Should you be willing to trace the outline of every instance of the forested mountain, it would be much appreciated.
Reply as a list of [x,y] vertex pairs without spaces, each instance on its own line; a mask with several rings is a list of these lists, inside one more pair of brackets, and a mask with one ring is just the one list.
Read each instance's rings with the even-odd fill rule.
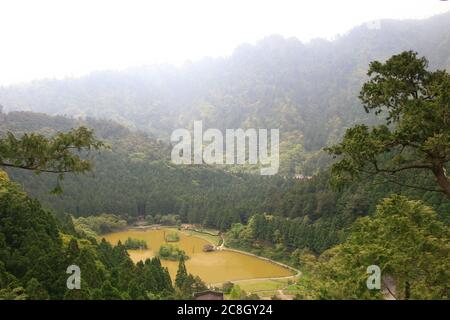
[[30,112],[11,112],[7,114],[0,113],[0,137],[9,131],[19,135],[26,132],[34,132],[51,135],[58,131],[67,131],[82,124],[94,130],[97,137],[105,142],[110,148],[99,152],[95,151],[90,155],[94,164],[92,173],[85,175],[67,174],[61,185],[64,193],[56,195],[50,193],[56,182],[56,177],[48,173],[42,173],[36,177],[34,173],[16,169],[7,170],[13,179],[20,182],[31,195],[39,198],[46,206],[55,210],[59,213],[69,213],[75,216],[83,216],[112,213],[131,219],[141,217],[173,214],[178,216],[183,222],[202,223],[222,229],[229,228],[233,222],[246,222],[250,214],[257,213],[273,188],[282,190],[288,182],[281,177],[268,178],[257,175],[242,173],[231,173],[218,168],[203,166],[179,166],[172,164],[168,158],[170,154],[169,146],[142,133],[132,131],[111,121],[88,119],[81,121],[58,116],[54,117]]
[[[124,299],[149,299],[174,298],[176,293],[167,269],[162,267],[158,258],[149,259],[134,265],[122,243],[114,247],[105,241],[97,243],[95,239],[86,239],[75,232],[73,225],[63,230],[58,224],[52,213],[43,209],[39,202],[28,197],[16,183],[10,182],[8,177],[4,172],[0,173],[0,299],[4,300],[91,299],[119,300]],[[82,289],[78,290],[66,290],[66,268],[74,263],[83,269]],[[184,292],[184,298],[188,298],[193,294]],[[203,285],[195,280],[196,285]]]
[[333,41],[315,40],[305,44],[293,38],[287,39],[280,36],[271,36],[253,45],[246,44],[238,47],[230,57],[219,59],[207,59],[178,68],[164,65],[130,69],[123,71],[99,72],[77,79],[36,81],[32,83],[0,88],[0,103],[8,110],[24,109],[52,114],[113,119],[131,128],[141,129],[167,141],[173,129],[181,127],[191,127],[194,120],[204,120],[204,127],[225,128],[280,128],[282,157],[281,162],[283,174],[298,172],[312,173],[330,160],[318,154],[322,147],[336,142],[342,135],[345,129],[357,122],[372,122],[364,112],[357,98],[362,84],[366,79],[367,64],[373,60],[384,60],[394,54],[411,49],[428,58],[431,68],[450,68],[450,12],[425,20],[381,21],[378,28],[361,25]]
[[[201,253],[239,249],[294,266],[303,272],[293,276],[298,298],[333,299],[383,299],[384,291],[370,291],[366,284],[367,266],[379,266],[385,279],[392,279],[399,299],[448,299],[450,295],[449,281],[450,191],[450,74],[444,70],[450,70],[450,16],[449,12],[426,20],[390,21],[360,26],[332,41],[314,40],[307,43],[274,35],[259,42],[239,46],[230,57],[204,60],[178,67],[160,65],[116,71],[97,72],[77,79],[46,80],[0,88],[0,299],[187,299],[207,288],[202,280],[187,272],[185,261],[191,254],[168,246],[167,254],[134,263],[127,249],[149,248],[155,244],[131,237],[115,246],[98,236],[119,230],[154,231],[162,225],[161,237],[165,243],[179,242],[182,237],[212,237],[214,241],[200,249]],[[169,138],[173,130],[182,127],[191,129],[194,120],[203,120],[203,128],[279,128],[281,136],[281,171],[275,176],[261,176],[248,170],[249,166],[177,165],[171,161]],[[66,268],[74,263],[83,269],[83,290],[65,290]],[[174,280],[160,261],[163,256],[179,260],[178,272]]]
[[[30,195],[37,198],[47,207],[55,210],[58,215],[70,214],[76,217],[98,215],[103,213],[116,214],[132,222],[141,216],[156,222],[163,216],[166,222],[173,223],[173,219],[183,222],[200,224],[226,231],[235,223],[246,224],[251,216],[267,214],[277,218],[260,220],[262,231],[256,232],[256,240],[263,240],[269,243],[282,242],[286,248],[308,248],[316,252],[321,252],[342,240],[348,227],[359,217],[373,213],[377,202],[392,193],[406,194],[414,199],[419,199],[432,206],[448,224],[450,204],[443,195],[433,192],[425,192],[382,182],[374,178],[347,186],[341,190],[334,189],[330,184],[330,174],[325,170],[309,180],[300,180],[279,176],[266,177],[254,174],[236,173],[216,167],[206,166],[183,166],[173,165],[168,158],[170,150],[168,145],[141,132],[132,131],[112,121],[89,119],[79,120],[29,112],[0,113],[0,137],[9,131],[19,135],[26,132],[34,132],[51,135],[58,131],[67,131],[76,126],[84,125],[94,130],[98,138],[103,140],[111,149],[92,152],[93,172],[85,175],[67,174],[61,184],[64,193],[56,195],[50,193],[56,182],[56,177],[48,173],[37,174],[17,169],[7,169],[12,179],[19,182]],[[429,175],[404,174],[398,181],[421,181],[424,185],[433,184]],[[282,240],[276,239],[273,232],[278,229],[283,234]]]

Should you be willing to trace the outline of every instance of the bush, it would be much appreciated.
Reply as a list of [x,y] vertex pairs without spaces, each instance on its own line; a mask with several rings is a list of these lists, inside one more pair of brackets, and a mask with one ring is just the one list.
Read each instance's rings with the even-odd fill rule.
[[127,249],[148,249],[147,244],[145,240],[137,239],[129,237],[128,238],[125,242],[124,245],[126,248]]
[[166,241],[169,242],[178,242],[180,239],[180,237],[178,233],[177,232],[174,232],[167,234],[165,238]]
[[104,234],[124,229],[127,225],[127,221],[122,219],[116,215],[108,214],[101,214],[103,215],[96,216],[82,217],[74,219],[73,221],[76,231],[84,235]]
[[228,281],[228,282],[223,283],[222,287],[222,291],[226,294],[230,294],[230,293],[233,288],[234,284],[232,282]]
[[159,250],[159,256],[161,259],[175,261],[179,260],[182,258],[186,259],[188,258],[185,253],[184,251],[173,245],[169,244],[162,244]]

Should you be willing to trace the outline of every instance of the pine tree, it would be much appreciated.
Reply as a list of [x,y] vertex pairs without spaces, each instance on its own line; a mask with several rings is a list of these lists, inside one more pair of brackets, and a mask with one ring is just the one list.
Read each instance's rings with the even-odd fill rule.
[[49,297],[48,293],[38,280],[35,278],[33,278],[28,281],[25,292],[26,292],[27,298],[27,299],[32,300],[45,300],[49,299]]
[[187,271],[185,265],[184,257],[181,257],[179,263],[178,269],[175,281],[176,287],[177,287],[181,289],[188,276]]
[[79,256],[80,252],[77,240],[74,238],[72,238],[69,243],[68,248],[68,254],[67,252],[68,261],[69,263],[73,263],[75,259]]

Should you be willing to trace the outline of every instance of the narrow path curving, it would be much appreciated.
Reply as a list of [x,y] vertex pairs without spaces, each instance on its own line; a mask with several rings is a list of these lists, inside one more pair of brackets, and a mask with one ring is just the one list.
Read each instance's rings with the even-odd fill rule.
[[[255,254],[241,250],[225,247],[225,239],[221,233],[220,235],[222,240],[222,244],[215,248],[218,250],[231,251],[251,256],[267,261],[274,264],[278,265],[295,272],[294,275],[278,277],[254,278],[235,280],[231,281],[234,283],[238,283],[254,281],[280,280],[295,279],[301,276],[301,271],[295,268],[280,262],[271,259],[266,257],[259,256]],[[214,283],[209,285],[216,286],[224,283],[222,282],[218,283]]]

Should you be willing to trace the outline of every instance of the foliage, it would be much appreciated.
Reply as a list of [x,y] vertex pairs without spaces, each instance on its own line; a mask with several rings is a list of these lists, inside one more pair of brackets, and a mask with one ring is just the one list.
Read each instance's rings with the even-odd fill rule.
[[185,259],[188,258],[184,251],[177,247],[177,246],[170,244],[164,244],[160,246],[159,253],[159,257],[162,259],[168,260],[177,261],[181,259]]
[[[156,258],[135,264],[130,259],[124,245],[120,243],[113,247],[103,239],[98,245],[95,239],[87,239],[80,235],[62,235],[55,219],[51,212],[44,210],[38,202],[30,198],[14,183],[10,182],[6,175],[0,171],[0,298],[5,299],[134,299],[167,298],[173,297],[174,291],[168,271],[162,267],[160,261]],[[81,290],[68,290],[66,286],[66,268],[73,264],[78,265],[82,271]]]
[[129,238],[125,241],[124,245],[126,249],[147,249],[147,244],[145,240],[128,237]]
[[232,289],[233,289],[234,285],[235,284],[229,281],[228,282],[224,282],[222,286],[222,290],[224,294],[230,294]]
[[[358,28],[334,42],[312,41],[309,45],[275,36],[252,46],[242,46],[228,59],[205,61],[176,70],[157,68],[147,70],[93,75],[77,80],[40,82],[19,87],[0,88],[0,99],[11,109],[31,106],[35,110],[76,115],[78,119],[27,112],[0,113],[0,165],[29,192],[29,196],[0,169],[0,299],[191,299],[194,293],[206,289],[206,284],[186,271],[184,251],[170,244],[160,246],[160,257],[180,261],[175,287],[158,257],[134,264],[127,253],[127,243],[112,246],[104,240],[96,242],[97,234],[115,231],[143,217],[149,222],[175,226],[185,222],[227,231],[226,244],[300,266],[305,273],[299,286],[306,288],[298,298],[340,299],[383,298],[382,292],[366,290],[366,265],[379,264],[384,275],[394,280],[396,298],[449,299],[449,221],[450,203],[444,194],[437,193],[429,186],[437,183],[446,191],[449,147],[448,135],[449,75],[444,71],[427,71],[427,61],[411,51],[394,56],[385,63],[374,62],[370,65],[369,80],[363,87],[361,99],[367,111],[374,111],[380,117],[367,118],[356,99],[358,89],[365,80],[364,71],[370,60],[381,59],[415,45],[429,56],[433,69],[448,64],[448,50],[434,50],[438,45],[446,47],[450,20],[439,19],[429,22],[441,26],[425,44],[420,40],[427,31],[426,23],[414,26],[414,31],[391,23],[386,32],[367,35],[367,30]],[[260,177],[234,167],[196,166],[175,166],[169,162],[170,146],[154,137],[166,138],[174,128],[189,127],[194,119],[202,119],[209,128],[281,128],[282,176]],[[329,186],[330,172],[317,170],[331,163],[320,148],[337,142],[349,126],[342,143],[327,150],[345,157],[334,166],[332,179],[352,177],[368,169],[369,177],[363,182],[355,181],[337,191]],[[56,198],[46,192],[54,183],[49,173],[85,172],[92,169],[92,176],[64,175],[64,194]],[[66,290],[67,265],[79,265],[83,273],[81,290]],[[226,287],[233,299],[250,299],[241,286]],[[124,124],[84,117],[86,115],[114,118]],[[298,172],[315,175],[312,179],[291,179]],[[88,154],[107,144],[112,148],[100,153]],[[17,168],[40,172],[38,176]],[[387,184],[395,174],[397,184]],[[413,183],[422,190],[408,188]]]
[[[360,217],[375,213],[377,203],[392,193],[405,195],[412,199],[419,200],[432,207],[439,214],[439,219],[448,225],[450,221],[450,203],[444,194],[433,192],[425,192],[421,190],[395,184],[386,184],[382,177],[375,176],[344,186],[339,190],[335,190],[330,184],[330,172],[323,171],[315,176],[310,180],[293,180],[285,184],[283,188],[273,188],[260,207],[248,221],[247,225],[241,224],[234,224],[228,231],[226,235],[226,244],[289,263],[294,265],[298,264],[298,260],[290,254],[295,250],[307,248],[318,254],[344,240],[352,223]],[[424,185],[432,184],[434,179],[424,172],[403,172],[397,176],[397,180],[409,184],[414,183]],[[251,224],[252,219],[258,222]]]
[[127,221],[123,220],[118,216],[111,214],[102,214],[98,216],[81,217],[73,219],[74,226],[76,231],[82,234],[89,236],[94,236],[108,233],[116,231],[123,229],[127,226]]
[[[418,58],[415,52],[409,51],[393,56],[384,63],[376,61],[371,63],[368,73],[370,80],[364,84],[360,96],[366,112],[375,111],[375,114],[385,114],[387,124],[376,126],[370,129],[365,125],[358,125],[347,130],[343,140],[340,144],[327,149],[330,153],[343,157],[331,168],[335,178],[338,182],[345,179],[357,177],[363,174],[384,174],[386,181],[395,181],[392,175],[407,170],[427,170],[433,173],[440,188],[438,192],[443,192],[450,200],[450,183],[446,173],[450,159],[450,76],[446,71],[440,70],[432,72],[426,70],[428,63],[425,58]],[[426,191],[435,190],[420,185],[414,186]]]
[[[62,184],[65,192],[56,198],[46,191],[54,184],[52,175],[44,173],[38,176],[22,171],[12,169],[7,171],[13,179],[22,183],[31,196],[38,198],[45,206],[54,209],[58,215],[69,213],[76,217],[97,215],[105,213],[119,215],[130,223],[144,217],[148,222],[175,226],[183,222],[202,224],[206,226],[224,230],[230,227],[232,223],[245,222],[251,214],[255,212],[274,187],[282,188],[282,178],[266,179],[258,175],[226,172],[221,168],[173,165],[167,158],[170,153],[169,146],[142,133],[136,133],[110,121],[88,119],[83,121],[26,112],[12,112],[4,116],[4,121],[0,123],[0,132],[14,130],[19,134],[30,129],[41,132],[48,131],[67,130],[71,127],[82,125],[95,130],[97,136],[111,146],[111,149],[94,155],[92,159],[95,163],[91,175],[76,176],[72,174],[67,174]],[[142,155],[137,158],[136,153]]]
[[[63,179],[65,173],[72,172],[79,172],[83,173],[91,170],[91,161],[80,158],[80,153],[85,150],[98,150],[106,145],[94,138],[93,131],[84,127],[80,127],[65,133],[59,133],[50,139],[47,138],[43,135],[34,133],[28,134],[26,133],[18,139],[11,131],[7,133],[5,138],[0,139],[0,167],[8,167],[31,170],[37,173],[45,172],[50,173],[58,173],[58,182]],[[59,183],[54,191],[60,191]]]
[[175,284],[178,288],[182,288],[185,282],[188,275],[186,268],[185,263],[184,257],[182,256],[179,261],[179,264],[175,280]]
[[249,296],[246,291],[241,289],[240,285],[234,284],[230,292],[229,297],[230,300],[258,300],[259,298],[259,296],[255,294],[251,294]]
[[419,201],[412,201],[403,196],[396,195],[385,199],[377,206],[376,214],[372,217],[361,218],[352,226],[350,235],[345,242],[323,253],[317,261],[312,255],[306,254],[301,257],[302,264],[309,274],[311,289],[313,294],[312,298],[331,299],[379,299],[384,297],[382,291],[376,290],[370,290],[366,287],[367,267],[371,265],[377,265],[381,268],[384,289],[388,278],[393,278],[395,286],[395,290],[390,286],[391,293],[398,299],[448,299],[449,295],[450,265],[450,229],[439,221],[434,211]]
[[175,285],[178,293],[177,298],[182,299],[193,299],[195,293],[204,291],[208,288],[203,281],[197,276],[192,276],[194,275],[188,273],[185,264],[185,257],[180,257],[179,264],[175,280]]
[[2,289],[12,286],[16,288],[20,286],[26,289],[25,294],[33,293],[32,298],[35,294],[43,298],[46,293],[52,298],[56,298],[63,289],[65,284],[65,276],[63,272],[54,272],[62,269],[64,264],[64,252],[55,219],[50,212],[43,209],[38,201],[28,198],[15,183],[9,181],[3,174],[0,181],[0,265],[4,265],[0,278],[3,278]]
[[165,240],[168,242],[178,242],[180,239],[180,237],[178,233],[176,232],[172,232],[170,233],[165,236]]
[[175,128],[190,128],[194,120],[203,120],[205,128],[280,128],[281,174],[289,176],[295,173],[311,174],[331,160],[318,152],[324,146],[336,143],[347,128],[362,120],[370,124],[378,121],[366,117],[357,98],[360,87],[366,79],[365,74],[366,67],[371,60],[383,60],[394,54],[413,48],[430,59],[433,68],[450,68],[449,61],[450,44],[448,40],[450,27],[450,13],[425,20],[415,21],[383,21],[379,30],[368,29],[364,24],[333,41],[315,40],[305,43],[293,38],[284,38],[278,35],[268,37],[253,45],[245,44],[238,46],[228,58],[206,59],[179,67],[157,65],[120,71],[99,72],[76,79],[46,80],[25,84],[0,88],[0,102],[8,110],[26,110],[78,117],[110,118],[133,129],[143,130],[158,138],[167,141]]

